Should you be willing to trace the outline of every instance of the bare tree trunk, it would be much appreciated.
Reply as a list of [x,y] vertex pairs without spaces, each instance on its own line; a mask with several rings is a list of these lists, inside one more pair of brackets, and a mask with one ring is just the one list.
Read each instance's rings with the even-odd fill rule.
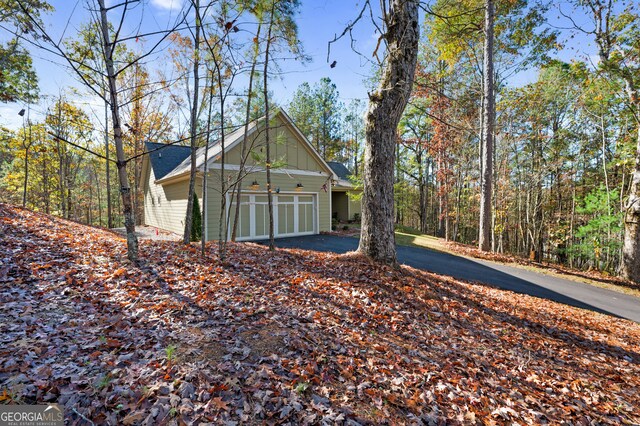
[[436,187],[438,203],[438,217],[437,236],[441,238],[445,238],[445,225],[444,221],[445,211],[444,192],[442,186],[443,186],[442,179],[437,176],[442,176],[442,153],[438,152],[436,161],[437,165],[436,180]]
[[27,196],[28,174],[28,166],[29,148],[26,148],[25,151],[24,168],[25,172],[23,185],[23,189],[22,206],[24,209],[26,206]]
[[98,225],[103,227],[102,205],[101,206],[102,198],[100,188],[100,181],[96,166],[94,165],[93,169],[94,177],[96,184],[96,195],[97,199],[98,217]]
[[462,181],[461,173],[459,170],[458,174],[458,178],[456,183],[457,188],[456,197],[456,208],[454,228],[452,239],[454,242],[458,241],[459,224],[460,220],[461,203]]
[[395,156],[395,143],[397,135],[397,125],[406,106],[412,88],[417,58],[419,35],[418,0],[392,0],[386,16],[386,30],[384,37],[387,42],[387,49],[384,67],[377,90],[369,95],[369,106],[366,118],[366,139],[363,178],[362,214],[361,235],[358,251],[379,263],[396,264],[396,254],[393,215],[394,192],[393,184]]
[[102,35],[105,48],[105,61],[109,86],[110,102],[112,116],[114,139],[116,149],[117,165],[123,209],[127,240],[128,257],[130,261],[137,262],[138,258],[138,242],[135,233],[135,214],[132,203],[131,192],[126,171],[126,163],[122,139],[122,131],[120,122],[117,83],[117,79],[114,68],[113,57],[115,46],[110,41],[108,26],[107,11],[105,4],[105,0],[98,0],[100,8],[101,24]]
[[49,176],[46,162],[43,162],[43,194],[44,198],[45,212],[46,214],[50,214],[50,201],[49,180]]
[[424,168],[423,161],[422,149],[419,147],[416,154],[416,160],[418,167],[418,180],[419,202],[419,214],[418,212],[419,220],[419,228],[422,233],[426,233],[426,183],[425,172]]
[[[398,161],[400,157],[400,138],[396,138],[395,155],[395,184],[401,184],[400,169],[400,162]],[[395,224],[401,224],[402,219],[401,210],[401,206],[403,206],[403,191],[401,190],[398,196],[398,199],[395,204],[395,209],[396,213]],[[323,158],[327,158],[326,157],[323,153]]]
[[[65,199],[65,186],[64,188],[65,177],[63,161],[63,151],[61,142],[59,139],[55,141],[57,145],[58,165],[58,188],[60,196],[60,207],[61,213],[63,218],[68,218]],[[55,129],[59,131],[61,129]]]
[[29,127],[28,135],[28,142],[27,139],[27,131],[23,121],[23,146],[25,150],[24,168],[25,172],[23,186],[22,207],[25,208],[27,200],[27,191],[29,174],[28,171],[29,151],[33,142],[32,140],[31,127],[31,123],[29,117],[29,112],[27,112],[27,123]]
[[[632,176],[629,197],[626,206],[624,220],[624,237],[622,254],[623,258],[622,277],[636,282],[640,282],[640,117],[636,117],[637,125],[637,139],[635,168]],[[636,89],[628,83],[629,89],[628,88],[630,99],[635,100],[636,114],[640,114],[640,102],[637,101],[638,94]]]
[[[108,122],[108,104],[105,100],[104,110],[105,116],[105,135],[104,139],[105,149],[106,173],[106,187],[107,209],[107,224],[108,228],[113,228],[112,207],[111,193],[110,172],[110,158],[109,145]],[[103,98],[106,99],[106,90],[103,94]]]
[[263,93],[265,105],[265,127],[266,159],[266,170],[267,190],[269,225],[269,250],[273,251],[275,247],[274,244],[274,223],[273,200],[271,181],[271,171],[270,134],[269,136],[270,126],[269,102],[268,95],[268,70],[269,54],[276,2],[273,1],[270,15],[268,31],[265,52],[265,57],[263,75]]
[[201,256],[205,258],[206,250],[206,244],[208,229],[208,190],[207,186],[208,162],[208,158],[211,130],[211,120],[213,100],[213,92],[212,88],[213,84],[213,70],[210,73],[211,76],[209,92],[209,100],[207,122],[206,142],[204,156],[204,166],[202,182],[202,199],[203,201],[202,206],[203,212],[201,224]]
[[192,0],[195,10],[195,24],[194,47],[194,59],[193,72],[194,82],[193,99],[190,117],[190,138],[191,154],[190,159],[191,161],[189,187],[187,205],[185,220],[185,227],[183,237],[183,244],[189,244],[190,240],[193,216],[193,200],[195,195],[196,161],[196,149],[197,117],[199,89],[199,59],[200,53],[199,49],[200,43],[200,34],[201,24],[199,12],[199,0]]
[[236,199],[236,206],[234,214],[234,219],[232,224],[231,241],[236,241],[238,223],[240,208],[240,200],[242,189],[242,184],[245,173],[245,167],[247,156],[248,127],[250,118],[253,86],[254,77],[258,54],[259,39],[262,25],[259,21],[255,39],[255,50],[249,77],[249,81],[247,103],[245,113],[245,117],[243,138],[241,144],[241,152],[240,165],[238,174],[235,199]]
[[482,151],[481,158],[482,168],[479,235],[479,249],[488,252],[491,248],[491,235],[492,213],[491,208],[493,168],[493,141],[494,119],[494,105],[495,101],[494,88],[493,55],[493,46],[494,6],[493,0],[485,0],[485,31],[483,72],[484,90],[484,105],[482,117]]
[[224,226],[226,221],[224,219],[227,214],[226,199],[227,190],[225,176],[225,134],[224,123],[225,111],[224,107],[225,95],[223,92],[222,83],[222,75],[219,64],[216,60],[214,60],[217,72],[220,107],[220,158],[221,198],[221,205],[219,217],[219,257],[221,260],[225,259],[226,244],[227,236],[227,228]]

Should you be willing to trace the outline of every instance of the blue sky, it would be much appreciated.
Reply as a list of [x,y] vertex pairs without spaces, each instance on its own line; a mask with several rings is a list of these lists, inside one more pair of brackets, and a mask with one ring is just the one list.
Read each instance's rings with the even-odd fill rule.
[[[303,0],[300,12],[296,19],[299,29],[299,37],[303,44],[305,53],[313,59],[310,63],[302,64],[292,60],[285,61],[280,64],[283,74],[270,83],[276,102],[283,104],[289,101],[294,90],[305,81],[313,83],[324,77],[329,77],[335,83],[344,102],[357,98],[366,100],[366,90],[363,80],[369,75],[372,68],[368,61],[377,43],[377,35],[369,21],[365,18],[357,25],[353,33],[357,48],[365,57],[353,53],[348,36],[331,46],[330,62],[337,61],[336,67],[331,69],[327,60],[327,43],[343,30],[349,22],[357,16],[362,2],[343,0]],[[34,49],[33,54],[35,66],[39,76],[41,94],[55,96],[64,88],[70,86],[81,87],[73,76],[61,65],[61,59]],[[137,13],[143,16],[142,32],[165,29],[177,16],[185,0],[150,0],[133,12],[127,31],[133,34],[139,21],[135,19]],[[48,31],[56,38],[72,35],[81,23],[87,20],[84,0],[51,0],[56,12],[45,17]],[[0,106],[0,124],[15,128],[23,124],[17,113],[24,105],[8,104]],[[562,60],[569,60],[579,52],[589,52],[593,50],[584,36],[572,40],[570,47],[559,55]],[[534,80],[538,72],[531,70],[515,77],[512,83],[520,85]],[[93,105],[99,110],[101,101],[77,95],[74,101],[89,107]],[[32,117],[37,118],[45,107],[35,105]],[[569,10],[565,3],[558,3],[564,10]],[[556,13],[552,11],[550,17],[554,22]]]
[[[291,59],[280,64],[284,74],[270,82],[276,101],[281,104],[288,102],[298,85],[306,81],[313,83],[324,77],[329,77],[337,86],[341,96],[346,101],[353,98],[366,98],[366,90],[361,82],[369,74],[371,67],[367,61],[352,51],[348,37],[332,45],[331,61],[336,60],[338,65],[332,69],[326,61],[327,43],[349,23],[358,13],[357,3],[341,0],[316,0],[304,2],[296,21],[299,27],[299,36],[303,43],[305,53],[313,59],[305,65]],[[62,59],[31,48],[35,67],[39,77],[41,94],[55,96],[63,89],[70,86],[81,87],[74,76],[64,67]],[[82,22],[86,22],[87,13],[84,9],[84,1],[52,0],[55,12],[44,17],[48,32],[55,38],[72,35]],[[151,0],[145,5],[143,31],[152,31],[166,28],[167,24],[174,21],[185,0]],[[353,32],[358,47],[369,56],[375,47],[376,39],[369,23],[363,20]],[[0,105],[0,125],[16,128],[22,125],[22,120],[16,113],[25,106],[21,104]],[[75,102],[86,105],[93,104],[98,108],[101,102],[83,97],[76,98]],[[43,111],[44,107],[35,105],[32,109],[32,119],[37,118]],[[132,19],[133,25],[137,24],[138,20]],[[134,31],[134,27],[130,27],[129,31]]]

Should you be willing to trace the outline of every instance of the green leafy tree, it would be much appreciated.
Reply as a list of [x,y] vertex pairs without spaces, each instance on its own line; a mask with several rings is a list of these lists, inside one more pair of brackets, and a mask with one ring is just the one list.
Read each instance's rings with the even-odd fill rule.
[[0,103],[13,102],[17,101],[34,102],[38,97],[38,79],[33,66],[31,57],[27,51],[19,45],[16,39],[10,41],[7,45],[0,44]]
[[340,132],[341,114],[342,105],[339,99],[339,93],[336,86],[328,77],[324,77],[314,86],[313,95],[316,110],[315,127],[315,144],[325,159],[334,159],[340,148],[339,136]]
[[298,87],[294,93],[291,101],[288,106],[287,110],[293,121],[301,132],[311,141],[314,129],[314,121],[316,113],[315,107],[313,99],[311,86],[308,82],[304,82],[298,86]]
[[306,81],[297,88],[289,105],[289,113],[300,130],[312,143],[326,160],[335,160],[343,147],[340,140],[341,124],[341,115],[342,105],[339,99],[339,93],[336,86],[328,77],[324,77],[312,87]]
[[87,147],[90,143],[92,134],[92,128],[89,118],[83,110],[68,102],[62,95],[50,109],[45,119],[46,126],[48,130],[58,136],[54,146],[55,158],[51,158],[57,167],[58,187],[58,198],[61,216],[68,219],[72,210],[72,206],[75,201],[79,184],[79,175],[87,156],[87,152],[77,147],[64,142],[61,138],[68,141],[73,141],[74,144]]
[[6,42],[0,42],[0,102],[14,102],[19,101],[32,102],[38,98],[38,78],[35,72],[29,53],[20,43],[21,37],[37,37],[37,33],[33,31],[33,23],[27,13],[39,23],[41,23],[41,13],[53,10],[49,3],[39,0],[22,0],[18,3],[14,0],[0,0],[0,22],[2,22],[2,29],[11,34],[11,38]]
[[18,203],[20,199],[24,207],[39,208],[39,192],[47,191],[54,182],[55,172],[52,151],[49,146],[50,140],[42,123],[34,123],[29,121],[8,140],[8,147],[12,153],[12,162],[6,166],[6,170],[3,180],[3,189],[12,194],[9,201]]
[[364,104],[362,100],[358,99],[354,99],[349,102],[345,112],[342,128],[345,145],[340,157],[345,160],[352,160],[351,170],[353,175],[360,176],[361,161],[362,153],[361,149],[364,139]]
[[19,101],[32,102],[38,98],[38,81],[29,52],[19,43],[21,37],[36,37],[37,33],[33,31],[33,21],[25,14],[29,14],[40,24],[41,13],[51,11],[52,7],[47,2],[39,0],[22,0],[18,3],[14,0],[0,0],[0,21],[4,30],[12,35],[11,39],[4,43],[0,42],[0,102],[12,102]]
[[578,214],[585,216],[585,223],[578,227],[575,237],[581,241],[572,248],[577,254],[590,262],[596,269],[608,271],[612,271],[617,266],[612,260],[617,252],[621,249],[622,215],[616,212],[615,201],[619,195],[619,190],[608,191],[603,184],[585,196],[582,206],[577,209]]

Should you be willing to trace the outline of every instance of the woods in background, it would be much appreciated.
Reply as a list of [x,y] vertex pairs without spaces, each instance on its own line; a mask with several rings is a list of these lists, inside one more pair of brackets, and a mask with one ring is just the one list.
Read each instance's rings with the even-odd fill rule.
[[[495,1],[493,47],[486,45],[486,2],[437,0],[425,6],[413,91],[396,130],[393,177],[395,224],[462,243],[487,245],[490,250],[586,269],[591,268],[640,279],[637,264],[639,172],[636,165],[640,131],[638,88],[640,81],[639,20],[637,6],[597,1],[576,2],[563,8],[540,3]],[[125,39],[109,52],[121,69],[111,82],[118,85],[123,150],[131,189],[133,214],[137,225],[142,222],[141,156],[145,141],[189,143],[196,149],[276,107],[267,88],[270,79],[279,77],[278,56],[283,50],[304,59],[295,24],[296,1],[253,1],[189,2],[183,21],[167,29],[158,52]],[[57,96],[37,98],[37,80],[23,39],[30,37],[42,44],[48,41],[31,26],[52,9],[45,2],[21,0],[26,10],[0,2],[14,37],[0,46],[1,64],[0,102],[21,101],[30,105],[21,112],[22,127],[18,129],[0,129],[0,200],[98,226],[123,226],[121,188],[114,177],[116,151],[111,113],[90,110],[71,101],[77,93],[101,94],[106,108],[110,105],[106,62],[91,46],[100,45],[104,30],[91,21],[59,45],[76,66],[79,88],[62,88]],[[344,162],[360,185],[363,178],[366,143],[365,110],[370,99],[342,99],[336,85],[329,77],[303,83],[284,105],[297,126],[326,160]],[[564,41],[577,34],[596,45],[598,59],[559,60],[556,56]],[[483,172],[491,187],[487,239],[480,240]],[[488,93],[495,92],[495,118],[481,118],[491,104]],[[279,26],[280,52],[277,40],[267,37],[270,21]],[[568,25],[547,25],[547,18],[555,12]],[[536,70],[527,81],[513,77],[524,70]],[[195,13],[209,7],[220,19]],[[373,66],[376,84],[383,75],[380,66]],[[107,24],[106,34],[117,39],[117,29]],[[486,67],[487,48],[493,52],[491,67]],[[287,23],[274,18],[279,10],[288,17]],[[585,17],[577,22],[566,18],[573,13]],[[493,141],[489,151],[483,148],[483,140]],[[266,48],[273,43],[274,49],[266,61]],[[240,16],[249,23],[239,29]]]

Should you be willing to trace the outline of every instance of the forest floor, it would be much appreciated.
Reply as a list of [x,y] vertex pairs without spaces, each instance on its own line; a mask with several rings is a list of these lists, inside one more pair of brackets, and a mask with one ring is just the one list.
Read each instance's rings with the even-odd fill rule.
[[195,422],[289,424],[589,424],[640,424],[640,324],[524,295],[468,283],[406,267],[395,269],[379,266],[357,256],[284,249],[269,252],[265,246],[249,243],[229,244],[226,260],[219,260],[213,243],[205,259],[199,256],[197,246],[167,241],[141,241],[139,266],[126,261],[126,241],[115,234],[0,203],[0,391],[0,403],[58,402],[64,406],[68,423],[123,424],[179,424]]
[[[151,226],[138,225],[135,227],[136,235],[139,240],[167,241],[181,241],[181,236],[172,232],[167,231]],[[124,237],[126,236],[126,228],[122,227],[123,228],[113,228],[112,230],[118,234]]]

